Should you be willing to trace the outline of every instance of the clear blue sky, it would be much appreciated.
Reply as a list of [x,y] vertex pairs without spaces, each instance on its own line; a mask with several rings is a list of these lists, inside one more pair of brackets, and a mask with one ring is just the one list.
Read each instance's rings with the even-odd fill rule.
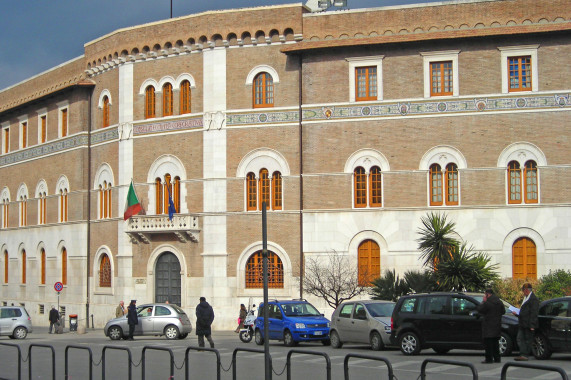
[[[87,42],[121,28],[170,18],[170,0],[100,0],[96,1],[78,0],[0,0],[0,90],[10,86],[83,54],[83,45]],[[241,8],[265,5],[274,5],[306,2],[295,0],[173,0],[173,17],[177,17],[212,10]],[[433,2],[437,0],[348,0],[348,8],[352,9],[427,2]]]

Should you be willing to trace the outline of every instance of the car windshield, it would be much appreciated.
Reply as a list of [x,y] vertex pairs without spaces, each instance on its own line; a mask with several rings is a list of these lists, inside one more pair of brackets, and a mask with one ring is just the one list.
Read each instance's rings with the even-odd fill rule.
[[[512,305],[502,299],[500,299],[504,305],[505,310],[505,314],[513,315],[510,309],[510,307],[514,307]],[[471,297],[472,297],[478,301],[480,304],[483,300],[483,294],[481,294],[476,295],[471,295]]]
[[304,303],[300,302],[301,303],[289,303],[280,305],[283,311],[286,316],[321,316],[321,313],[312,305],[308,303]]
[[374,303],[370,304],[366,304],[366,307],[370,315],[374,317],[390,317],[392,314],[394,308],[394,304],[392,303]]

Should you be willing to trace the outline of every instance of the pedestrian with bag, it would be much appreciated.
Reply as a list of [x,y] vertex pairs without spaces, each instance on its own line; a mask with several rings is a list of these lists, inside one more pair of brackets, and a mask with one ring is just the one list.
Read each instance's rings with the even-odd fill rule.
[[134,335],[135,327],[138,323],[138,319],[136,305],[136,300],[131,300],[130,304],[129,304],[127,312],[127,316],[129,328],[129,335],[128,340],[134,340],[133,335]]
[[501,361],[499,346],[499,341],[501,333],[501,329],[502,317],[505,312],[504,306],[501,300],[494,294],[493,290],[489,288],[485,290],[483,302],[477,306],[476,310],[483,316],[482,325],[482,337],[484,342],[485,352],[485,360],[481,363],[500,363]]
[[533,292],[531,283],[523,283],[522,290],[524,297],[518,314],[513,312],[513,314],[518,316],[519,326],[518,328],[517,341],[520,351],[520,356],[513,359],[517,361],[527,361],[532,351],[532,343],[534,338],[535,330],[538,326],[538,317],[539,301]]
[[49,334],[52,334],[52,328],[54,328],[54,333],[57,333],[59,325],[59,321],[60,317],[59,313],[53,304],[49,313],[49,320],[50,324],[49,329]]
[[196,315],[197,319],[196,324],[196,334],[198,337],[198,343],[200,348],[205,346],[204,338],[206,337],[209,343],[211,348],[215,348],[214,342],[211,336],[211,325],[214,319],[214,314],[213,309],[209,303],[207,302],[205,297],[200,297],[200,302],[196,308]]
[[247,316],[247,312],[246,308],[244,304],[241,304],[240,307],[239,315],[238,320],[238,326],[235,331],[237,333],[241,332],[240,331],[244,326],[244,322]]

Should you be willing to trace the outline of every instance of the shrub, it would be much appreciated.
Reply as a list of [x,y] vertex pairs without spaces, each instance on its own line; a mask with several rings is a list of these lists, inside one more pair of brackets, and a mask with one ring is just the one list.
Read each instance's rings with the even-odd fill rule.
[[542,277],[537,289],[537,295],[540,300],[544,300],[554,298],[571,295],[571,271],[558,270],[552,271]]
[[537,289],[539,281],[535,279],[521,279],[505,278],[495,281],[492,287],[497,295],[504,300],[513,305],[517,307],[520,306],[524,296],[521,290],[524,283],[528,282],[532,284],[533,289]]
[[389,300],[396,301],[400,296],[409,293],[409,287],[403,279],[400,279],[395,270],[386,270],[382,276],[371,281],[372,286],[371,291],[372,300]]

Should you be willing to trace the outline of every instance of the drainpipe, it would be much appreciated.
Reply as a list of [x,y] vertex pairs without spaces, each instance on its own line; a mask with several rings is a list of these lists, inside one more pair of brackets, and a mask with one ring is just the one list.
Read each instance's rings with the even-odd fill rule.
[[88,150],[88,162],[87,175],[88,179],[87,184],[88,185],[87,192],[87,236],[86,240],[87,248],[86,253],[87,255],[86,272],[86,328],[89,328],[90,292],[90,284],[89,280],[91,267],[90,262],[91,259],[90,250],[91,232],[90,234],[91,212],[91,140],[92,118],[92,97],[93,89],[88,89]]
[[299,169],[300,173],[299,196],[300,199],[299,204],[300,209],[299,226],[299,233],[300,237],[299,244],[300,254],[299,252],[300,264],[300,298],[303,299],[303,289],[304,267],[303,221],[303,212],[304,208],[303,195],[303,126],[302,128],[303,114],[302,107],[303,101],[302,90],[303,92],[302,57],[302,53],[297,56],[299,61],[298,66],[298,82],[299,90],[298,88],[299,102],[298,110],[299,120]]

